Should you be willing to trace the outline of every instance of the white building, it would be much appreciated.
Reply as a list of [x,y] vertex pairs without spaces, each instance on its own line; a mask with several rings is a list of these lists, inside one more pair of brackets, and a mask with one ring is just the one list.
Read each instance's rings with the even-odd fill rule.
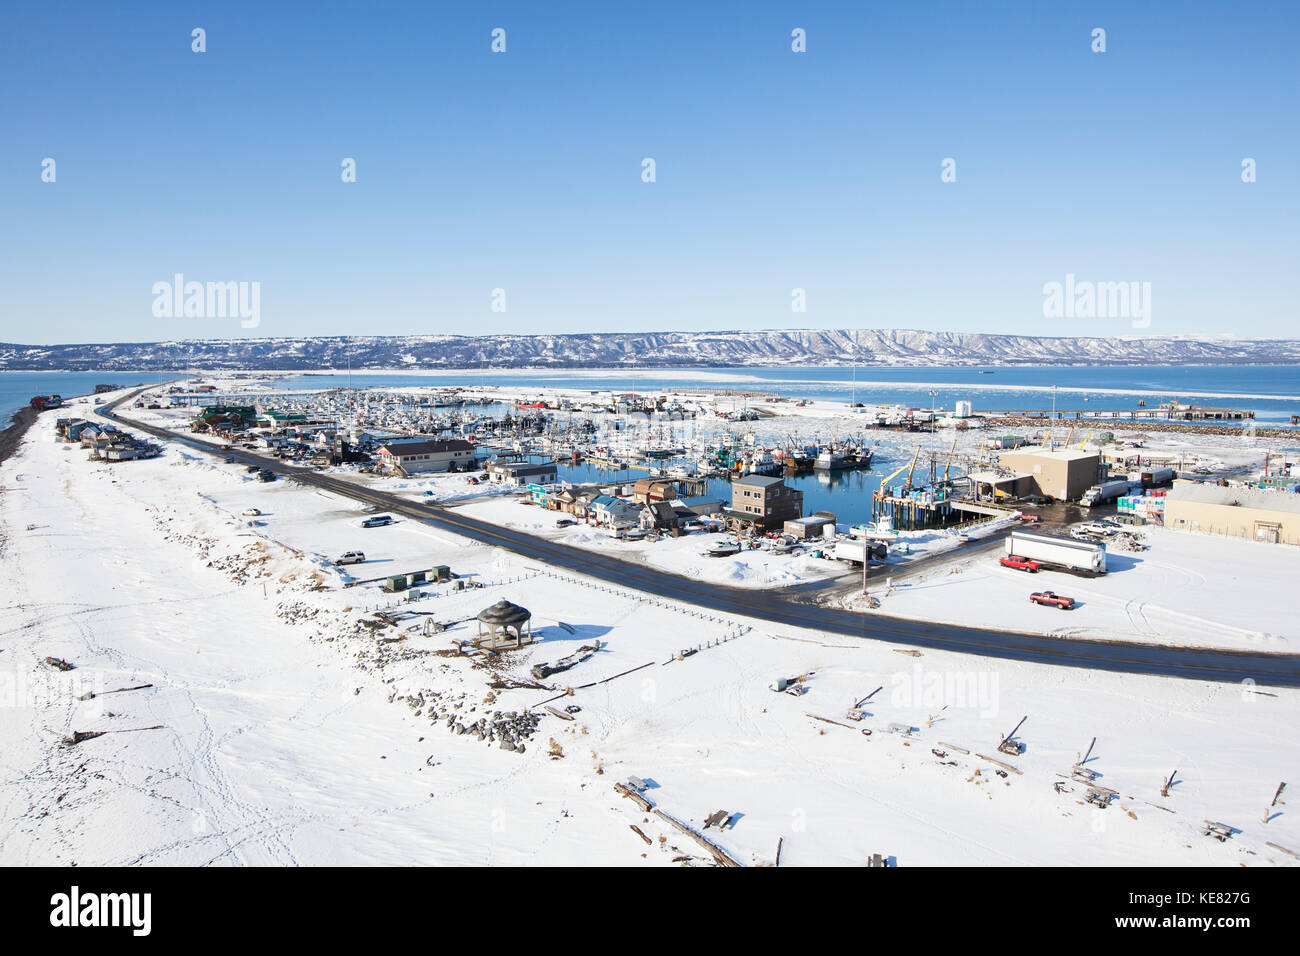
[[409,475],[421,473],[471,469],[476,466],[473,447],[468,441],[454,440],[425,440],[390,442],[380,446],[376,453],[376,458],[382,469],[390,472]]

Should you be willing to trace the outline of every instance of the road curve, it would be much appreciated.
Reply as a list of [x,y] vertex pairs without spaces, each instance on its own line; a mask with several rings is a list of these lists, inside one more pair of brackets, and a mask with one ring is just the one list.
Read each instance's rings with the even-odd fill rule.
[[717,585],[573,547],[469,517],[435,505],[406,501],[396,496],[240,450],[227,451],[178,432],[133,421],[117,414],[116,406],[140,393],[136,392],[97,408],[98,415],[162,439],[179,442],[202,452],[264,467],[282,476],[562,569],[623,587],[743,617],[846,636],[982,657],[1123,673],[1300,688],[1300,655],[1140,644],[1122,640],[1080,640],[889,617],[797,602],[776,590],[745,590]]

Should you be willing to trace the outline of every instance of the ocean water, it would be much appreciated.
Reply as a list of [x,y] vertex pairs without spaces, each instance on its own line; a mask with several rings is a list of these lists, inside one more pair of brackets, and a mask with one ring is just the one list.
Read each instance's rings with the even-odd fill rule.
[[155,373],[89,372],[60,372],[0,371],[0,428],[6,427],[12,415],[20,408],[29,404],[32,397],[39,395],[58,394],[66,398],[93,393],[97,384],[115,384],[123,386],[156,382],[159,378]]
[[[644,392],[673,387],[772,393],[792,398],[900,404],[951,409],[958,400],[971,400],[975,411],[1049,410],[1054,406],[1059,410],[1130,409],[1143,399],[1149,407],[1172,400],[1255,410],[1259,424],[1290,425],[1290,416],[1300,414],[1300,366],[1126,366],[1080,367],[1035,366],[970,368],[903,367],[824,368],[816,367],[542,371],[538,370],[442,371],[425,374],[354,373],[349,379],[354,387],[467,385],[516,386],[527,388],[586,388],[596,392]],[[0,372],[0,413],[5,419],[35,394],[54,391],[67,396],[89,392],[99,382],[131,383],[157,380],[156,373],[85,373]],[[350,382],[347,374],[293,375],[276,381],[285,390],[342,387]]]

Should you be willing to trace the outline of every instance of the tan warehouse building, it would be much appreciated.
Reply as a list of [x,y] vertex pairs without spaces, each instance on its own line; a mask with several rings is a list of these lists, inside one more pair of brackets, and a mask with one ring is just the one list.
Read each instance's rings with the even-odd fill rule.
[[1178,479],[1165,499],[1165,525],[1170,528],[1239,537],[1274,543],[1300,545],[1300,495],[1288,492],[1233,486],[1223,486]]
[[1097,453],[1066,449],[1052,450],[1034,448],[1001,452],[999,456],[999,467],[1005,473],[1012,473],[1016,479],[1014,493],[1020,495],[1036,494],[1062,500],[1077,499],[1091,486],[1099,481],[1100,457]]

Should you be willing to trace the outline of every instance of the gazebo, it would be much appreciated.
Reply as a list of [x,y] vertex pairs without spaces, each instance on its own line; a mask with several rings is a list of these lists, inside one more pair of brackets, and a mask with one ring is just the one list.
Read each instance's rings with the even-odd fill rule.
[[[516,648],[532,641],[530,620],[531,612],[525,608],[503,599],[482,611],[476,616],[479,623],[479,644],[486,643],[490,646],[506,646],[513,643]],[[486,635],[483,629],[486,624]]]

